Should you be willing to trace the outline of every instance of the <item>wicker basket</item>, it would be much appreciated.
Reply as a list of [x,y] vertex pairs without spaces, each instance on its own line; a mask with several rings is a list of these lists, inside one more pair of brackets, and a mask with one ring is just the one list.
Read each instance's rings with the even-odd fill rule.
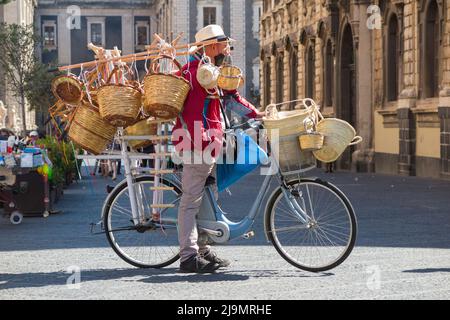
[[319,160],[325,163],[333,162],[337,160],[349,145],[354,145],[362,142],[362,137],[356,135],[355,129],[346,121],[334,118],[328,118],[320,121],[317,126],[317,131],[324,135],[324,144],[321,149],[313,152],[315,157]]
[[297,174],[298,173],[307,171],[312,169],[316,167],[316,160],[313,155],[312,151],[304,151],[299,149],[298,135],[291,135],[287,136],[279,137],[279,138],[277,143],[276,139],[271,141],[271,150],[272,154],[277,160],[281,171],[283,175]]
[[100,116],[114,126],[119,127],[125,127],[134,124],[138,119],[139,112],[142,104],[142,95],[140,90],[133,86],[125,84],[112,84],[110,83],[112,76],[118,72],[118,67],[110,75],[106,84],[100,87],[96,93],[99,107]]
[[[131,136],[137,136],[156,135],[158,127],[158,121],[155,121],[153,117],[148,119],[145,119],[140,121],[133,125],[126,128],[125,130],[125,134]],[[129,145],[135,149],[147,147],[153,143],[149,140],[130,140]]]
[[239,88],[239,86],[243,84],[244,80],[241,69],[235,66],[225,65],[220,68],[220,71],[217,82],[218,87],[225,90],[235,90]]
[[[182,110],[186,99],[191,87],[189,82],[185,79],[171,74],[164,74],[156,72],[155,68],[157,61],[163,58],[168,59],[168,57],[163,56],[153,60],[151,66],[152,74],[146,75],[143,82],[144,92],[144,97],[143,102],[144,108],[144,112],[149,115],[157,118],[166,119],[171,119],[177,117]],[[172,60],[179,70],[181,70],[181,65],[176,60]]]
[[[299,135],[306,131],[303,125],[303,121],[307,118],[310,113],[309,109],[298,109],[300,110],[285,111],[277,112],[277,118],[272,118],[266,117],[263,119],[264,123],[264,127],[269,131],[269,137],[272,130],[279,130],[279,136],[281,137],[295,134]],[[270,106],[266,107],[270,109]]]
[[98,110],[93,106],[82,102],[77,108],[71,123],[68,135],[71,140],[83,149],[96,155],[102,153],[113,138],[116,131],[115,127],[111,125],[100,117]]
[[79,103],[82,99],[83,95],[82,83],[74,76],[68,75],[70,76],[65,75],[59,76],[52,80],[52,91],[56,98],[60,100],[65,103],[75,105]]
[[319,150],[323,147],[324,137],[321,133],[317,132],[314,132],[310,133],[305,133],[301,134],[299,138],[300,148],[304,151],[312,151]]
[[316,162],[311,151],[300,149],[299,139],[306,131],[304,124],[305,119],[315,111],[316,105],[307,106],[301,99],[304,108],[290,111],[284,111],[278,112],[275,105],[269,105],[266,109],[266,117],[263,119],[264,123],[264,127],[267,131],[268,138],[271,143],[273,155],[277,158],[281,170],[283,174],[290,174],[310,170],[316,166]]

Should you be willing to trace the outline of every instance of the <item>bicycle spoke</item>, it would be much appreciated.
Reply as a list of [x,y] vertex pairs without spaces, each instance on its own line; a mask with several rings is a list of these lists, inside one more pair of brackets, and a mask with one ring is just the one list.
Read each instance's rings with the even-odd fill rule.
[[[176,215],[173,216],[174,224],[165,226],[163,231],[162,226],[154,228],[150,225],[148,226],[140,225],[134,226],[130,204],[130,196],[128,187],[125,186],[112,201],[109,211],[107,225],[109,231],[110,239],[119,255],[128,262],[141,266],[160,266],[169,263],[178,257],[178,238],[176,224]],[[138,215],[146,221],[150,218],[151,210],[150,206],[153,192],[150,188],[153,186],[153,181],[148,179],[142,182],[137,182],[132,186],[136,192],[138,211]],[[175,200],[178,196],[173,190],[164,195],[167,200],[171,202]],[[115,230],[120,226],[128,225],[132,227],[130,230]]]
[[272,207],[271,222],[271,230],[277,247],[288,261],[302,268],[313,269],[326,269],[330,266],[341,262],[342,258],[346,252],[350,252],[348,247],[352,232],[349,209],[343,199],[336,193],[322,183],[306,182],[299,182],[294,189],[302,193],[302,198],[297,198],[299,205],[312,219],[306,224],[299,224],[299,219],[294,215],[288,201],[281,192]]

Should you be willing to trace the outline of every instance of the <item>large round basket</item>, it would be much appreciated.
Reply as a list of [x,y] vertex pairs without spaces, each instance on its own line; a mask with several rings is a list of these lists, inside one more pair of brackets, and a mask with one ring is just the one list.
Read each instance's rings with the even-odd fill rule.
[[76,77],[72,76],[63,75],[55,78],[52,82],[51,88],[54,95],[60,100],[65,103],[70,104],[78,104],[82,100],[83,94],[82,84]]
[[151,116],[158,118],[167,120],[177,117],[182,110],[191,87],[189,82],[184,78],[170,74],[159,73],[156,69],[159,60],[164,59],[168,59],[180,70],[182,68],[178,61],[165,56],[161,56],[153,60],[150,69],[152,73],[145,76],[143,81],[144,95],[143,104],[144,108],[144,112]]
[[119,127],[125,127],[133,124],[137,121],[141,105],[142,94],[139,90],[131,86],[116,84],[108,84],[98,88],[97,96],[100,114],[102,118],[114,126]]
[[[130,126],[125,129],[125,134],[131,136],[143,136],[156,135],[158,127],[158,121],[156,121],[152,118],[142,120],[131,126]],[[130,140],[129,145],[135,149],[144,148],[152,144],[151,140]]]
[[144,78],[144,112],[157,118],[166,119],[171,119],[177,117],[182,110],[186,99],[190,89],[190,85],[188,81],[182,78],[173,75],[154,74],[148,75]]
[[327,118],[320,121],[317,125],[317,131],[324,135],[324,143],[321,149],[313,152],[315,157],[319,160],[325,163],[333,162],[337,160],[349,145],[354,145],[359,143],[363,140],[360,136],[356,136],[356,131],[349,123],[343,120],[334,118]]
[[244,80],[241,69],[235,66],[231,66],[227,65],[228,66],[221,66],[220,71],[217,82],[218,87],[225,90],[234,90],[238,89],[241,84],[243,84],[243,80]]
[[83,149],[96,155],[101,153],[105,150],[107,146],[112,140],[116,131],[115,127],[110,124],[101,118],[97,109],[94,107],[85,103],[81,103],[77,108],[73,119],[71,123],[68,135],[72,141]]

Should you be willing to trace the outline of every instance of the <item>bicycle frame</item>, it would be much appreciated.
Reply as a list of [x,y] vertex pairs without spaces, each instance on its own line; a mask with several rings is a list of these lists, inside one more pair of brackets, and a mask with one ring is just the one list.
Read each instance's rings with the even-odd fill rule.
[[[254,223],[261,207],[262,202],[268,192],[273,175],[267,174],[263,182],[256,198],[248,214],[243,219],[238,222],[230,221],[217,203],[213,189],[209,186],[206,187],[197,221],[199,228],[209,234],[210,237],[217,242],[223,243],[246,235]],[[303,209],[298,203],[293,194],[285,182],[285,178],[281,173],[277,162],[274,159],[278,171],[276,175],[280,183],[280,187],[292,211],[304,225],[311,221],[311,217],[305,211],[306,207],[303,198],[299,194],[303,202]]]
[[[228,219],[226,215],[218,205],[211,187],[205,187],[205,191],[197,221],[199,228],[207,233],[216,241],[221,243],[244,236],[250,229],[254,223],[260,209],[263,201],[269,190],[272,179],[275,175],[280,183],[280,187],[292,211],[303,224],[307,224],[312,218],[302,209],[306,208],[303,198],[303,207],[298,204],[295,196],[286,183],[285,179],[280,170],[276,159],[272,157],[272,168],[269,170],[274,170],[275,174],[267,174],[256,197],[248,214],[239,221],[235,222]],[[133,174],[132,160],[145,159],[151,159],[148,155],[142,154],[141,155],[131,154],[127,151],[127,136],[120,137],[121,149],[120,155],[99,156],[95,156],[95,159],[121,159],[124,166],[125,179],[118,186],[125,183],[129,186],[135,186],[134,180],[137,176]],[[142,198],[139,194],[140,190],[134,188],[129,188],[129,194],[132,218],[134,226],[147,222],[143,208]],[[181,188],[180,183],[173,174],[168,174],[164,179]],[[161,210],[162,222],[164,223],[164,210]],[[112,192],[105,201],[104,207],[112,194]],[[80,158],[87,158],[85,155]],[[179,201],[179,197],[176,201],[175,202]]]

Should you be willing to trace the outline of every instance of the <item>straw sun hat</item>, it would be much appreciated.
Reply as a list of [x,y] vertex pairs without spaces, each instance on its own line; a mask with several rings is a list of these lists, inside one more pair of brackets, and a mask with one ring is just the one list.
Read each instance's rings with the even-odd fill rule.
[[[196,33],[195,37],[196,43],[201,42],[212,40],[216,40],[218,42],[226,41],[231,42],[236,40],[227,37],[225,34],[222,27],[218,25],[213,25],[213,24],[205,27],[201,29]],[[203,46],[194,46],[189,49],[190,54],[195,52]]]

